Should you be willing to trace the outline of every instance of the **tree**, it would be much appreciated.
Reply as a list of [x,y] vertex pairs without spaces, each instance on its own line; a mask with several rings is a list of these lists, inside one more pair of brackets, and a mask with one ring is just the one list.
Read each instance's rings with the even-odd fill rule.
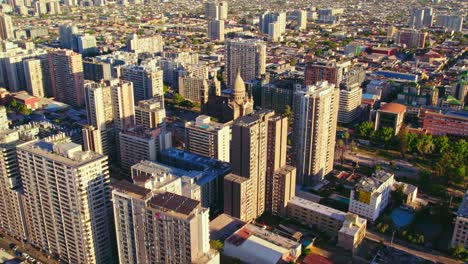
[[178,105],[186,99],[180,94],[178,93],[175,93],[173,99],[174,104]]
[[222,251],[224,246],[223,242],[222,242],[219,240],[211,240],[210,243],[210,247],[213,249],[218,250],[216,251],[220,252]]
[[290,62],[290,66],[295,66],[297,61],[296,60],[295,58],[291,58]]
[[340,160],[342,166],[344,162],[344,158],[345,146],[344,141],[341,139],[340,138],[337,142],[338,148],[340,152]]
[[293,117],[293,113],[291,109],[291,106],[287,105],[286,104],[284,111],[284,116],[288,118],[288,124],[290,125],[292,122]]
[[379,142],[387,146],[393,138],[394,136],[394,132],[393,128],[389,127],[380,127],[382,128],[378,129],[376,134],[375,135],[375,139]]
[[371,137],[372,133],[374,130],[374,124],[371,122],[366,121],[361,123],[360,123],[357,128],[358,134],[362,137],[367,139]]
[[184,100],[178,105],[180,106],[188,109],[192,109],[195,105],[194,103],[188,100]]
[[461,260],[466,261],[468,260],[468,252],[462,244],[459,244],[453,248],[452,249],[452,256],[456,258]]
[[345,132],[344,135],[345,140],[345,144],[348,145],[350,136],[349,132]]
[[420,137],[419,138],[416,144],[416,148],[419,153],[423,156],[424,156],[427,154],[431,154],[434,149],[434,143],[431,135],[425,135],[425,134]]
[[404,193],[403,184],[398,184],[395,189],[396,190],[392,191],[391,196],[394,206],[397,206],[395,207],[402,205],[404,201]]

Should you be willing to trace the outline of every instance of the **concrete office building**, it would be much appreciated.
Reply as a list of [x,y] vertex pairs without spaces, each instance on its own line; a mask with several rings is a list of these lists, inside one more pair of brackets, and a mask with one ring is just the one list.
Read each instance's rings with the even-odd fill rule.
[[156,161],[160,151],[171,147],[171,133],[166,131],[164,127],[147,130],[140,126],[135,126],[135,127],[119,132],[120,161],[121,168],[126,171],[129,171],[131,166],[143,160]]
[[454,230],[453,233],[451,243],[452,246],[455,247],[460,245],[466,247],[464,248],[468,248],[468,235],[466,231],[468,228],[468,192],[466,192],[460,205],[457,211],[457,216],[455,220]]
[[240,74],[243,80],[248,81],[259,78],[266,73],[266,46],[261,41],[255,40],[234,39],[227,41],[225,53],[226,67],[226,78],[228,87],[234,87],[237,71],[240,71]]
[[8,15],[4,14],[0,14],[0,40],[4,40],[13,39],[14,37],[14,29],[11,17]]
[[179,93],[185,98],[193,102],[197,102],[203,104],[208,101],[209,87],[207,79],[198,78],[191,75],[185,76],[179,76]]
[[129,81],[133,83],[134,100],[136,103],[142,100],[150,99],[154,97],[163,97],[164,94],[163,89],[163,71],[157,67],[150,66],[130,65],[126,65],[121,68],[121,78],[124,80]]
[[107,157],[94,152],[83,152],[80,145],[72,143],[70,139],[61,134],[25,144],[17,148],[18,162],[24,190],[24,206],[29,242],[64,261],[70,263],[113,263],[112,226],[112,206],[110,202],[111,196]]
[[215,264],[219,263],[219,253],[210,249],[209,240],[209,210],[202,207],[198,201],[168,192],[159,192],[153,193],[147,189],[128,182],[117,182],[112,193],[114,208],[114,215],[116,230],[119,259],[120,263],[193,263],[200,264],[204,263]]
[[43,69],[44,65],[43,60],[39,59],[27,59],[23,60],[23,64],[25,76],[26,84],[26,89],[30,95],[38,97],[46,97],[46,89],[45,85],[47,76],[43,76]]
[[377,111],[375,125],[375,131],[383,127],[389,127],[393,129],[394,136],[398,134],[403,124],[404,117],[406,112],[406,106],[401,104],[393,103],[386,103],[381,106]]
[[108,80],[112,79],[112,69],[111,64],[103,62],[98,61],[94,58],[90,59],[87,59],[83,60],[84,79],[87,80],[91,80],[96,82],[100,82],[102,80]]
[[132,82],[114,79],[111,85],[111,95],[113,107],[114,124],[117,131],[121,131],[133,127],[135,124],[135,113],[133,85]]
[[374,172],[371,177],[362,177],[355,186],[350,195],[349,212],[351,212],[361,216],[371,221],[375,221],[386,207],[390,201],[390,199],[392,188],[395,182],[393,174],[382,170]]
[[210,20],[208,23],[208,38],[212,39],[213,40],[224,41],[225,37],[225,35],[224,37],[225,31],[224,20]]
[[160,100],[163,98],[157,97],[151,99],[139,101],[135,108],[135,121],[136,125],[140,125],[147,129],[160,127],[161,125],[165,123],[165,119],[166,115],[163,101]]
[[[266,183],[267,161],[268,127],[268,121],[275,113],[270,110],[263,110],[238,118],[232,125],[231,157],[232,173],[225,181],[224,186],[225,187],[224,206],[225,213],[238,218],[244,221],[249,221],[254,219],[261,215],[265,210],[265,193]],[[237,191],[240,186],[242,191],[247,191],[247,193]],[[245,178],[246,180],[237,178]]]
[[206,2],[205,5],[205,18],[209,20],[215,19],[216,20],[226,20],[228,15],[228,5],[227,1],[214,1],[212,2]]
[[48,56],[53,96],[58,101],[75,106],[80,106],[84,104],[83,88],[84,82],[83,67],[81,55],[72,51],[63,49],[56,49],[49,51]]
[[266,11],[266,12],[260,15],[259,22],[259,27],[261,32],[265,34],[270,34],[270,24],[274,23],[278,23],[278,34],[281,35],[285,33],[286,29],[286,13],[284,12],[276,12]]
[[211,117],[203,115],[196,117],[195,122],[187,122],[185,125],[185,146],[187,151],[226,162],[230,162],[230,126],[211,121]]
[[304,90],[296,91],[294,98],[293,113],[294,111],[294,127],[293,138],[294,160],[296,161],[297,175],[297,181],[299,184],[308,185],[314,184],[322,180],[326,175],[332,171],[333,167],[336,133],[339,94],[339,90],[334,85],[325,81],[317,83],[315,86],[307,86]]
[[127,36],[127,51],[132,52],[137,54],[140,53],[155,53],[162,52],[164,44],[162,36],[158,35],[156,35],[145,37],[140,37],[136,34],[131,34]]

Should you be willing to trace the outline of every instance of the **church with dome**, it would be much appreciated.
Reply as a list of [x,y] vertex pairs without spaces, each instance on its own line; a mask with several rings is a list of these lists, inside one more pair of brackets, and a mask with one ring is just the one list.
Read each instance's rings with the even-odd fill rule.
[[226,123],[253,112],[254,103],[253,98],[251,94],[247,93],[244,81],[241,76],[239,71],[237,71],[236,78],[230,96],[214,95],[210,96],[207,103],[205,104],[204,109],[205,114],[215,117],[218,121],[222,123]]

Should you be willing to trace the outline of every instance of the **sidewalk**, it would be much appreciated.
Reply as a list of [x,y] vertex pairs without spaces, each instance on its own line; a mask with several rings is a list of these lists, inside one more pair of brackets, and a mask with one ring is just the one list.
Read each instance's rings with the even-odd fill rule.
[[[16,249],[22,253],[26,253],[40,262],[50,264],[59,264],[59,262],[58,261],[53,259],[47,255],[47,254],[36,249],[30,245],[25,243],[23,243],[9,236],[4,233],[0,233],[3,237],[4,238],[0,238],[0,248],[1,248],[5,249],[5,251],[14,256],[14,252],[10,249],[9,245],[12,243],[19,247]],[[24,260],[24,258],[20,257],[20,259]]]

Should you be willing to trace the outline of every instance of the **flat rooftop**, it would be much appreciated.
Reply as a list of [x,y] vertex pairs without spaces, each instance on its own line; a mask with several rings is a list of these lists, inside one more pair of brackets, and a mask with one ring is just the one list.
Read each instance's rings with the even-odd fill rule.
[[381,170],[373,173],[371,177],[362,177],[356,185],[356,189],[362,190],[368,192],[372,192],[378,188],[379,188],[381,184],[382,184],[391,178],[394,174]]
[[346,213],[335,209],[330,207],[325,206],[315,202],[308,200],[295,196],[288,203],[308,210],[313,211],[326,216],[342,222],[346,219],[345,218]]
[[209,225],[210,233],[210,239],[215,240],[220,240],[222,241],[231,235],[240,228],[245,225],[245,222],[244,222],[239,219],[223,213],[211,221],[210,221]]
[[111,185],[113,189],[123,193],[131,196],[134,198],[143,199],[147,197],[151,192],[151,190],[136,185],[128,181],[124,180],[113,183]]
[[468,217],[468,191],[467,191],[464,196],[463,199],[462,203],[461,203],[459,208],[457,212],[457,213],[459,216]]
[[159,193],[153,196],[148,202],[148,206],[149,206],[155,209],[164,209],[187,216],[191,215],[194,210],[200,206],[200,201],[199,201],[169,192],[165,192],[163,193]]

